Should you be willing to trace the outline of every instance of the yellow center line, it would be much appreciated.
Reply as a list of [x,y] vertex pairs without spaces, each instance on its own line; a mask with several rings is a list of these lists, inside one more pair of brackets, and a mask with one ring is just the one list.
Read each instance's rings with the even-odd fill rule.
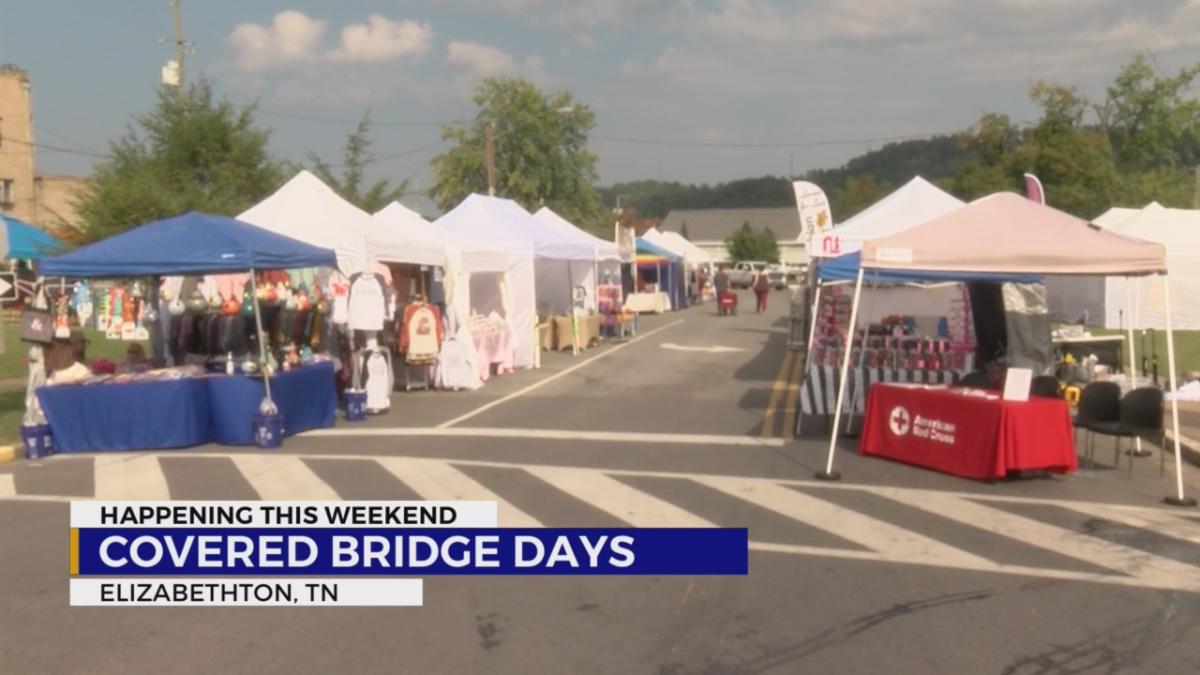
[[795,354],[792,350],[787,350],[773,384],[771,393],[765,415],[762,430],[762,437],[767,438],[774,436],[774,421],[780,401],[785,390]]
[[799,391],[803,380],[804,359],[797,356],[794,361],[787,389],[784,411],[784,427],[782,431],[782,438],[787,439],[794,438],[795,432]]

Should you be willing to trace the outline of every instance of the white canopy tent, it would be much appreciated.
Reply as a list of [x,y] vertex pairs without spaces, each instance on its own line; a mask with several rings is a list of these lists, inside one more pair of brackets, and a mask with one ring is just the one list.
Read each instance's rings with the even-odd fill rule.
[[344,199],[312,173],[303,170],[267,198],[239,215],[239,219],[265,229],[311,244],[333,249],[337,255],[339,268],[346,276],[369,269],[373,263],[382,262],[440,265],[444,262],[444,247],[429,243],[410,241],[374,224],[370,215]]
[[[850,325],[855,325],[863,284],[864,270],[877,270],[895,273],[963,275],[964,279],[976,274],[1146,276],[1167,274],[1167,254],[1163,245],[1110,232],[1073,216],[1012,193],[997,193],[977,200],[961,208],[892,236],[864,243],[850,315]],[[831,481],[841,477],[832,469],[852,349],[844,349],[826,467],[816,477]],[[1178,401],[1172,397],[1171,409],[1177,493],[1164,499],[1169,505],[1196,506],[1196,500],[1185,497],[1180,443]],[[1162,284],[1168,351],[1168,377],[1171,390],[1177,390],[1176,370],[1169,283]]]
[[[1047,298],[1051,320],[1070,324],[1103,325],[1108,328],[1123,328],[1125,323],[1125,299],[1118,294],[1116,302],[1106,302],[1106,277],[1050,277],[1046,279]],[[1093,224],[1105,229],[1120,231],[1117,227],[1139,213],[1142,209],[1134,208],[1114,207],[1092,220]],[[1135,314],[1138,305],[1136,297],[1130,310]],[[1106,312],[1106,306],[1112,308],[1111,318]],[[1141,284],[1134,284],[1135,288]],[[1123,292],[1123,287],[1118,291]]]
[[662,232],[652,227],[642,235],[644,239],[684,258],[687,264],[691,266],[698,266],[715,263],[716,259],[709,253],[700,248],[676,232]]
[[916,176],[907,183],[856,215],[831,229],[814,236],[809,248],[811,257],[834,257],[860,251],[865,241],[902,232],[917,224],[942,215],[963,206],[964,202],[937,187],[920,176]]
[[515,366],[529,368],[535,365],[534,333],[537,307],[533,244],[520,232],[532,228],[541,228],[529,213],[509,200],[473,194],[433,223],[434,227],[480,246],[502,252],[505,258],[506,283],[492,294],[475,283],[471,283],[472,306],[482,307],[486,313],[493,309],[503,314],[514,332],[517,344]]
[[[1200,329],[1200,210],[1168,208],[1156,203],[1152,203],[1143,209],[1109,224],[1101,225],[1113,232],[1162,244],[1166,249],[1171,288],[1170,292],[1175,304],[1171,317],[1175,328],[1190,330]],[[1122,328],[1127,325],[1143,328],[1163,329],[1166,325],[1166,308],[1163,303],[1162,278],[1137,279],[1133,280],[1117,277],[1108,277],[1104,284],[1105,327]],[[1134,297],[1134,305],[1129,311],[1121,312],[1127,293]]]
[[569,260],[565,268],[543,263],[539,263],[537,272],[539,276],[539,290],[543,284],[542,275],[552,275],[552,285],[584,286],[587,294],[586,307],[595,310],[597,297],[596,286],[605,272],[619,275],[620,256],[615,243],[601,239],[581,229],[560,216],[548,207],[542,207],[533,215],[543,226],[585,246],[590,246],[593,250],[591,261],[574,259]]

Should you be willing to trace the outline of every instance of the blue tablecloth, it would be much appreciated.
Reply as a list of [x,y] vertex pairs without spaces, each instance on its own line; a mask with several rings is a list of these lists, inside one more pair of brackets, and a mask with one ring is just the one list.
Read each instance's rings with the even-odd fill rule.
[[118,384],[66,385],[40,388],[37,395],[52,430],[55,450],[59,452],[114,451],[186,447],[210,442],[212,435],[212,420],[206,381],[202,379],[182,379],[171,381],[139,382]]
[[[253,443],[252,420],[264,395],[263,380],[237,376],[216,376],[165,381],[43,387],[37,394],[52,430],[55,450],[59,452],[118,451],[186,447],[213,442],[232,445]],[[284,418],[284,434],[289,435],[312,429],[333,426],[337,404],[332,361],[278,374],[272,378],[273,399]]]
[[[333,362],[324,362],[280,373],[271,378],[272,398],[283,417],[284,437],[311,429],[334,426],[337,403]],[[253,444],[252,422],[265,395],[265,390],[262,380],[243,377],[220,377],[207,379],[212,417],[213,442],[229,445]]]

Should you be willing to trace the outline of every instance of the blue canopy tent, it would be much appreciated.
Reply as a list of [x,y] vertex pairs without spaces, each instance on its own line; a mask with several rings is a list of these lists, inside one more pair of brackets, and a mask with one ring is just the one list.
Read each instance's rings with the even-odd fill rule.
[[[267,361],[254,271],[261,269],[283,269],[313,267],[336,267],[336,255],[332,250],[314,246],[232,218],[192,211],[181,215],[148,223],[68,253],[42,260],[38,270],[43,276],[88,277],[153,276],[249,271],[255,306],[255,318],[261,359]],[[264,378],[267,398],[271,401],[270,378]]]
[[643,238],[639,237],[636,241],[636,250],[638,254],[654,256],[663,259],[666,263],[660,262],[656,267],[660,289],[668,295],[673,309],[680,309],[687,306],[687,299],[686,286],[683,279],[683,261],[681,257],[674,253]]
[[62,243],[45,232],[29,224],[7,215],[0,214],[0,222],[3,226],[3,231],[0,235],[0,258],[8,258],[24,260],[36,260],[53,253],[61,249]]
[[[873,282],[888,282],[901,283],[905,282],[926,283],[985,281],[1033,283],[1044,281],[1043,277],[1030,275],[925,271],[916,271],[873,269],[865,272],[865,280]],[[821,259],[818,268],[818,279],[823,282],[856,280],[861,266],[861,252],[856,251],[838,257]]]

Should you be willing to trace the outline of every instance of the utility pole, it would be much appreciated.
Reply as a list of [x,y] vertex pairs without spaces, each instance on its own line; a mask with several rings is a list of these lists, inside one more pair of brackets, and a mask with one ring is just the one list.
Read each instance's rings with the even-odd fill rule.
[[181,4],[181,0],[172,0],[172,5],[174,29],[175,41],[176,59],[179,75],[179,89],[182,91],[184,83],[184,69],[185,43],[182,26]]
[[495,149],[494,145],[495,137],[495,122],[490,120],[486,124],[485,128],[486,146],[486,160],[488,191],[489,196],[495,196]]

